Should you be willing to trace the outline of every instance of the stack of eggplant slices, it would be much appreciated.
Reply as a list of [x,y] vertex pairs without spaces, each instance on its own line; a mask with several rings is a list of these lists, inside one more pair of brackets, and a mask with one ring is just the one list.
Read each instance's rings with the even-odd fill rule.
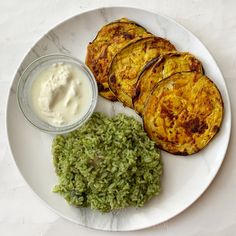
[[188,155],[193,154],[201,150],[209,143],[219,130],[223,117],[224,108],[222,98],[220,92],[215,84],[204,74],[204,70],[200,61],[193,55],[187,52],[179,52],[171,42],[166,39],[154,35],[138,24],[125,18],[119,20],[108,24],[101,28],[96,37],[88,46],[87,50],[86,63],[95,76],[97,82],[100,95],[105,98],[113,102],[118,101],[122,102],[124,106],[134,109],[143,119],[144,128],[148,135],[156,144],[161,149],[173,154],[182,155]]

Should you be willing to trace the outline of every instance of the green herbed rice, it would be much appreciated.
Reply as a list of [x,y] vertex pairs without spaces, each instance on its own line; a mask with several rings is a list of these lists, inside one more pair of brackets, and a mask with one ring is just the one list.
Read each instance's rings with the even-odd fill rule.
[[108,212],[112,210],[124,208],[129,206],[140,207],[153,196],[159,194],[160,190],[160,179],[162,172],[162,167],[160,155],[160,151],[155,147],[155,143],[149,139],[143,129],[141,124],[133,118],[120,114],[110,119],[102,113],[94,113],[87,123],[77,130],[63,136],[58,134],[54,139],[52,146],[53,159],[56,172],[59,178],[59,184],[54,187],[54,192],[60,193],[69,203],[78,207],[90,207],[98,210],[102,212]]

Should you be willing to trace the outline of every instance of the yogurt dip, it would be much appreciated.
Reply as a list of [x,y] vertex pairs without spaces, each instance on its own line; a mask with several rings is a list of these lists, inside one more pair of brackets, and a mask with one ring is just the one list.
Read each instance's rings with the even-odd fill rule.
[[30,99],[32,108],[41,120],[53,126],[59,127],[68,125],[72,124],[77,121],[84,116],[87,112],[91,104],[92,100],[92,88],[90,82],[87,77],[84,71],[71,63],[63,62],[58,62],[47,66],[38,73],[36,74],[31,87]]

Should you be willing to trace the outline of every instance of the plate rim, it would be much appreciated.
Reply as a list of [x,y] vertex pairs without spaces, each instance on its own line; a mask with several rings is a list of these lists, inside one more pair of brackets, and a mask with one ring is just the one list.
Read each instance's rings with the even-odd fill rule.
[[[72,16],[66,18],[58,23],[54,24],[50,29],[45,32],[38,38],[36,40],[24,54],[21,61],[19,63],[14,72],[14,76],[11,81],[8,90],[7,103],[5,109],[5,124],[7,136],[7,142],[8,150],[10,150],[10,155],[18,171],[25,182],[29,188],[34,194],[47,208],[53,212],[59,217],[65,218],[69,221],[81,226],[88,228],[102,231],[119,232],[126,232],[145,229],[159,225],[169,220],[174,218],[182,213],[199,200],[201,196],[205,193],[215,179],[221,167],[227,153],[228,148],[232,133],[232,114],[231,103],[227,85],[221,70],[208,47],[190,30],[186,27],[172,18],[164,14],[159,13],[158,11],[154,11],[149,9],[130,6],[118,5],[114,6],[97,7],[91,8],[83,10],[79,13]],[[229,131],[226,148],[225,148],[223,156],[215,172],[210,180],[206,184],[202,191],[198,194],[199,195],[195,198],[180,211],[174,214],[167,219],[163,219],[162,221],[144,226],[127,229],[104,229],[100,227],[93,227],[79,222],[65,215],[59,211],[55,209],[39,196],[34,189],[28,182],[21,171],[17,163],[13,154],[13,148],[10,141],[9,134],[9,107],[11,91],[16,78],[17,78],[17,74],[23,63],[31,51],[33,47],[51,31],[63,24],[79,16],[93,12],[106,10],[119,9],[126,9],[140,11],[157,15],[168,20],[190,34],[193,37],[207,50],[211,59],[215,64],[219,71],[220,76],[223,78],[223,84],[225,88],[225,96],[227,100],[228,106],[229,125]]]

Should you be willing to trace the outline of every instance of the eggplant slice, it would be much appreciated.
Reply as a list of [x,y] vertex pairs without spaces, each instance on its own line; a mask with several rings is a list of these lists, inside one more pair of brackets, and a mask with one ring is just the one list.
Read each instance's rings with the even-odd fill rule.
[[201,73],[203,73],[201,62],[195,57],[189,53],[184,53],[176,52],[174,53],[168,53],[160,57],[155,59],[147,66],[143,70],[139,77],[135,92],[136,93],[132,100],[133,100],[134,109],[138,114],[142,115],[147,99],[151,92],[158,82],[176,73],[183,72],[188,72],[195,71]]
[[116,100],[116,98],[109,88],[108,81],[108,77],[109,67],[112,60],[115,55],[118,51],[129,43],[137,40],[144,37],[152,35],[146,31],[143,27],[134,22],[128,20],[123,18],[115,22],[110,23],[104,26],[98,33],[95,39],[88,45],[87,50],[86,63],[94,75],[97,82],[100,95],[109,100],[114,101]]
[[125,105],[131,108],[133,107],[132,99],[135,95],[136,84],[139,76],[145,65],[154,58],[159,56],[164,53],[174,51],[176,50],[174,46],[167,40],[156,36],[150,36],[152,37],[142,38],[135,42],[129,44],[118,52],[113,59],[110,66],[109,77],[109,86],[113,93],[116,95],[117,99]]
[[180,73],[177,73],[159,82],[153,90],[144,109],[143,115],[144,127],[150,138],[155,141],[158,147],[172,154],[185,155],[189,155],[197,152],[206,146],[215,135],[217,133],[222,122],[224,109],[221,95],[215,84],[208,78],[201,73],[193,72],[184,72]]

